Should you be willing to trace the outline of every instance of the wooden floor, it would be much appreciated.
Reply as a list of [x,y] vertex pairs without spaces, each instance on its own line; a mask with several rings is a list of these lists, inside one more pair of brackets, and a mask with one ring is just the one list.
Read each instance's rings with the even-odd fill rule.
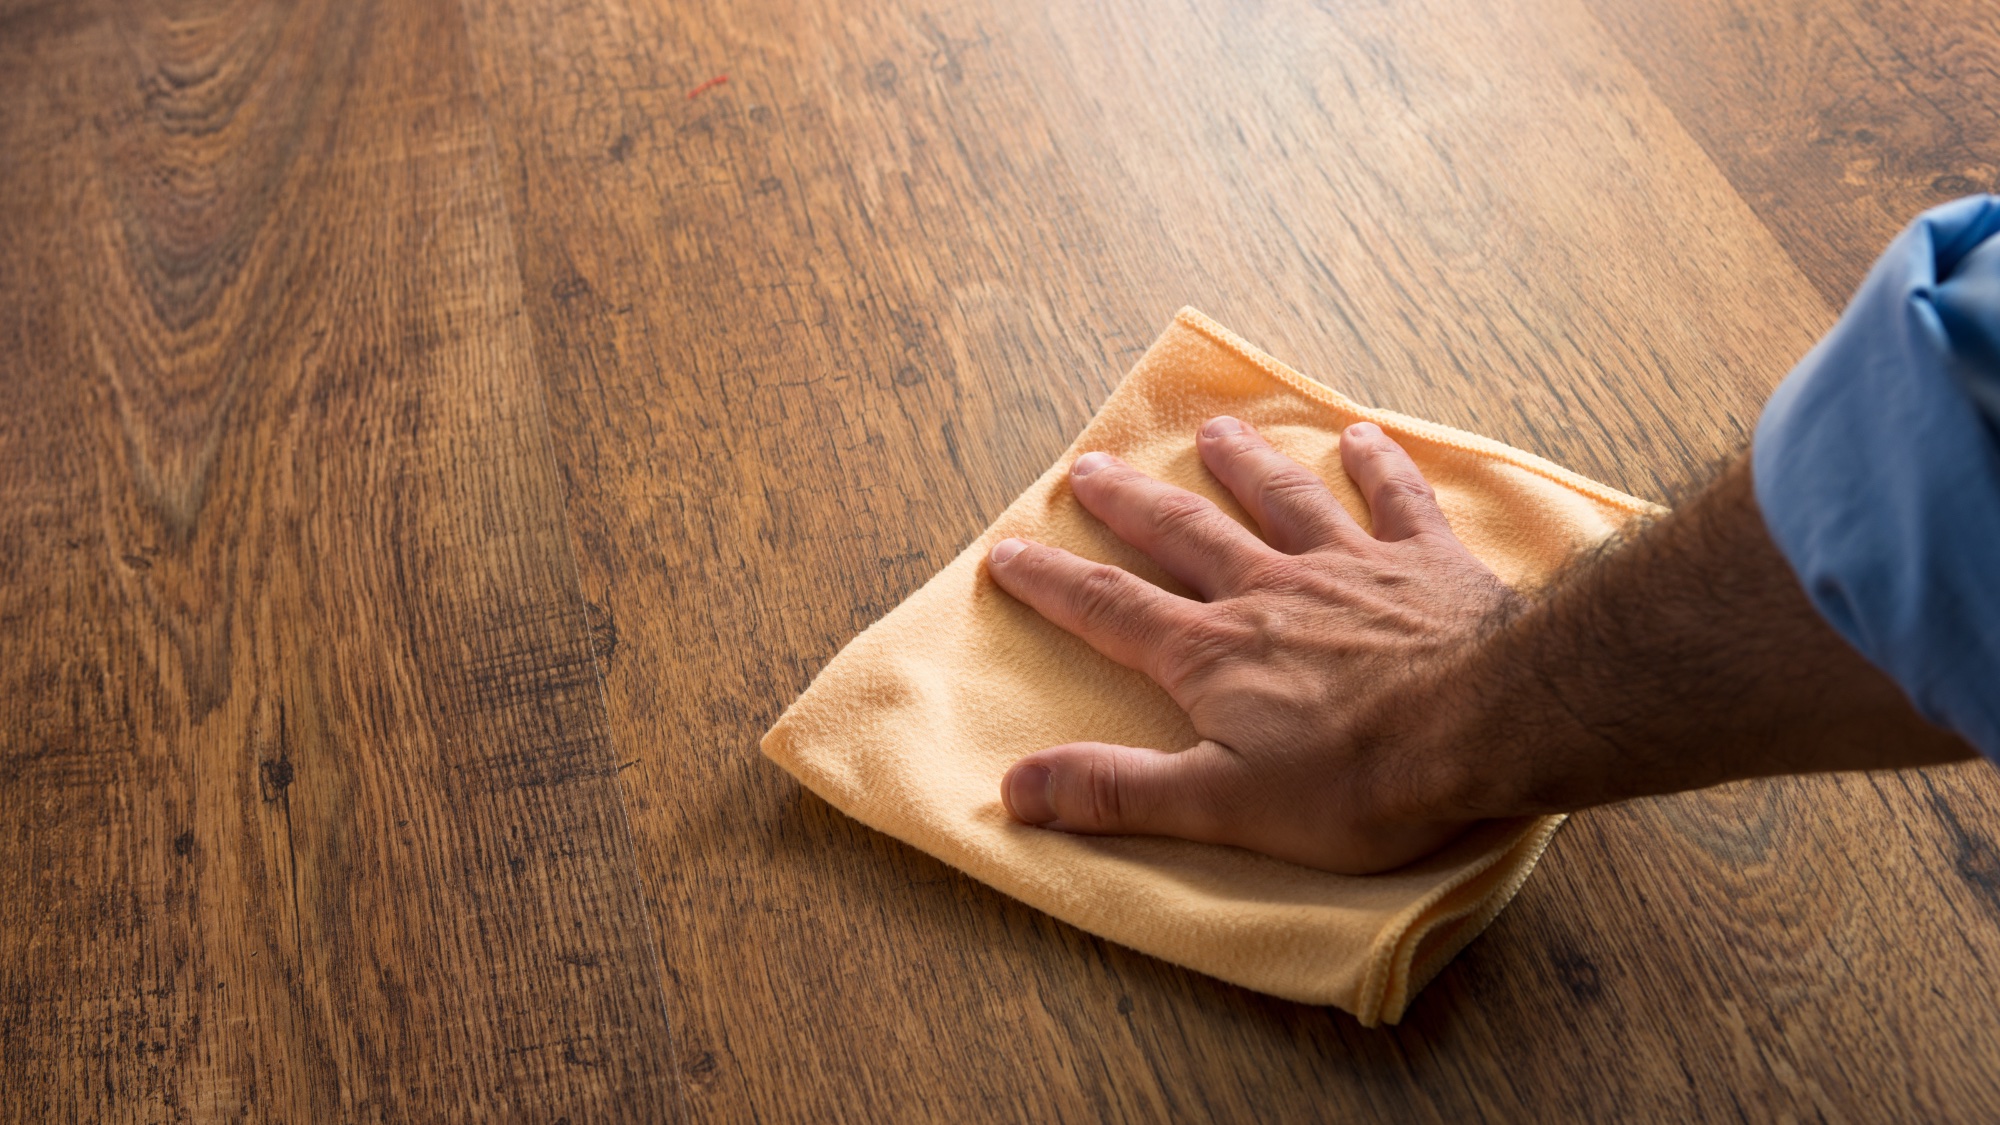
[[1572,820],[1514,906],[1387,1031],[1228,987],[1072,931],[838,815],[756,754],[758,735],[841,644],[935,571],[1051,461],[1178,305],[1193,303],[1279,356],[1362,399],[1492,434],[1659,499],[1745,440],[1763,396],[1832,317],[1879,247],[1920,208],[2000,182],[2000,24],[1986,0],[1575,0],[1021,4],[1001,0],[0,0],[0,1118],[37,1121],[1626,1120],[1993,1120],[2000,1106],[2000,782],[1988,766],[1745,786],[1599,811]]

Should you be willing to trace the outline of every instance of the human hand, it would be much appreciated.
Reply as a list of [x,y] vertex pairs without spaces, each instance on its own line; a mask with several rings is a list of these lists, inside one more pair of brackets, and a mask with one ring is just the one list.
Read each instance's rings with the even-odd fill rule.
[[1078,833],[1159,835],[1234,845],[1325,870],[1360,874],[1394,868],[1444,846],[1474,820],[1448,797],[1461,780],[1458,764],[1409,747],[1396,736],[1433,694],[1447,654],[1473,637],[1480,622],[1514,594],[1454,536],[1415,462],[1378,427],[1361,422],[1342,433],[1341,461],[1370,507],[1373,534],[1355,521],[1315,474],[1272,448],[1249,426],[1222,416],[1208,421],[1197,438],[1203,461],[1263,529],[1262,541],[1205,499],[1150,478],[1105,453],[1086,453],[1072,465],[1071,485],[1083,506],[1201,598],[1181,598],[1121,569],[1019,539],[1002,540],[988,554],[989,573],[1001,587],[1106,656],[1155,679],[1187,713],[1202,741],[1180,750],[1075,742],[1034,753],[1012,766],[1001,785],[1009,812],[1026,823]]

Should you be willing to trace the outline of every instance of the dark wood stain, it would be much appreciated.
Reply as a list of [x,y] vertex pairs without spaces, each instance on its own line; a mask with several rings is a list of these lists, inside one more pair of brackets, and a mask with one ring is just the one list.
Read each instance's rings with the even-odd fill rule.
[[757,736],[838,647],[932,573],[1048,464],[1179,304],[1192,303],[1354,396],[1491,433],[1643,494],[1667,497],[1744,439],[1764,396],[1914,210],[1997,182],[2000,32],[1971,5],[1935,0],[1536,0],[1187,6],[765,0],[736,4],[275,0],[0,4],[0,759],[0,1119],[1053,1120],[1992,1119],[2000,957],[2000,786],[1986,766],[1733,787],[1578,816],[1511,909],[1388,1031],[1237,990],[1076,933],[840,816],[755,755]]
[[189,2],[8,6],[0,51],[0,404],[0,731],[0,887],[0,1119],[37,1121],[589,1119],[672,1116],[677,1075],[652,1061],[668,1029],[656,931],[647,920],[571,553],[490,137],[476,97],[462,11],[455,3]]
[[1836,308],[1845,303],[1882,247],[1920,210],[1970,193],[2000,191],[2000,16],[1990,4],[1949,0],[1702,0],[1668,6],[1636,0],[1585,0],[1660,95]]

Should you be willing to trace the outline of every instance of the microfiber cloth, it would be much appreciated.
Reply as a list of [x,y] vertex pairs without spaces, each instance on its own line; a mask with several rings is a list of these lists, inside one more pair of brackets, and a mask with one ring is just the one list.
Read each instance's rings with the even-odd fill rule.
[[1051,745],[1084,740],[1181,750],[1199,741],[1185,713],[1152,681],[1103,657],[997,588],[983,560],[994,542],[1018,535],[1123,567],[1177,592],[1186,592],[1084,510],[1066,482],[1073,458],[1097,449],[1114,454],[1143,472],[1208,497],[1254,532],[1254,523],[1207,471],[1195,448],[1196,429],[1209,417],[1227,413],[1251,424],[1275,447],[1319,473],[1364,527],[1368,509],[1340,466],[1339,434],[1357,420],[1376,423],[1405,447],[1434,487],[1445,515],[1464,544],[1512,586],[1528,586],[1653,506],[1492,440],[1355,403],[1282,365],[1193,309],[1182,309],[1061,458],[945,569],[841,650],[764,737],[762,751],[835,807],[1047,913],[1102,937],[1235,984],[1291,1000],[1342,1007],[1366,1025],[1398,1021],[1415,992],[1499,913],[1527,877],[1562,818],[1540,817],[1482,823],[1440,853],[1387,873],[1355,878],[1314,870],[1231,847],[1163,838],[1072,835],[1015,823],[1001,804],[1000,780],[1013,761]]

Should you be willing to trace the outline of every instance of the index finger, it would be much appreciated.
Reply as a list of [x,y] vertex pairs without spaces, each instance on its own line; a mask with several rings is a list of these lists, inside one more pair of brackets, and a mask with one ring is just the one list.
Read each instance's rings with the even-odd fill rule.
[[988,554],[988,571],[1001,588],[1110,659],[1160,681],[1159,660],[1174,629],[1198,604],[1178,597],[1116,566],[1088,561],[1062,549],[1011,537],[995,544]]

